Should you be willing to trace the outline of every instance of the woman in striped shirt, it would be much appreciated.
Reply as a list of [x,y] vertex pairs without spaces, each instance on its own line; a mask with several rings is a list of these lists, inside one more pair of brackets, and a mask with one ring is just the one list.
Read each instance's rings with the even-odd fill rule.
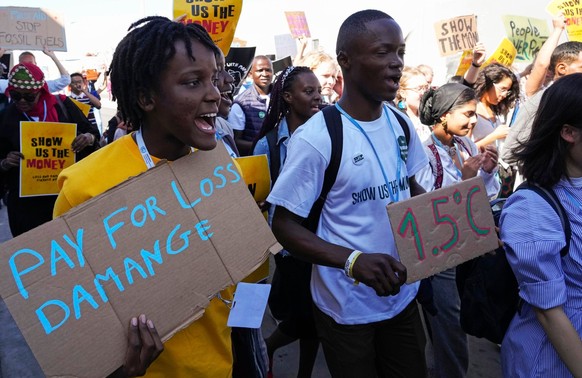
[[504,376],[513,377],[582,377],[582,244],[582,91],[582,74],[573,74],[560,79],[545,92],[532,127],[532,133],[528,141],[514,151],[520,163],[524,177],[529,181],[555,191],[568,216],[572,231],[572,236],[568,252],[563,258],[560,253],[566,242],[564,231],[559,217],[549,204],[537,194],[528,190],[518,191],[510,196],[501,215],[501,238],[504,244],[508,260],[517,278],[523,305],[513,319],[502,343],[502,364]]

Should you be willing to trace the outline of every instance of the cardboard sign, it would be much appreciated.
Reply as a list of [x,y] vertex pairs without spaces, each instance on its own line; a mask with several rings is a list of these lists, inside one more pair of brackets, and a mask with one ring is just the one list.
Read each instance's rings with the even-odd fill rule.
[[267,157],[268,156],[264,155],[256,155],[236,158],[239,168],[251,194],[252,194],[255,201],[265,201],[270,191],[270,174]]
[[304,37],[311,38],[310,32],[305,14],[305,12],[301,11],[286,11],[285,15],[292,37],[295,38]]
[[512,42],[517,51],[516,60],[532,62],[535,57],[550,34],[546,20],[514,15],[507,15],[502,17],[508,39]]
[[424,194],[405,201],[388,204],[387,209],[401,262],[406,266],[408,284],[433,275],[497,248],[498,240],[490,207],[483,181],[479,176],[455,185]]
[[471,66],[473,59],[473,50],[465,50],[462,54],[459,63],[459,65],[456,72],[455,73],[456,76],[463,76]]
[[281,249],[225,149],[217,148],[211,151],[199,151],[171,163],[163,163],[78,206],[62,216],[3,244],[0,250],[0,293],[43,370],[47,376],[103,377],[108,375],[123,363],[127,343],[126,334],[131,317],[144,313],[153,320],[161,337],[165,340],[201,316],[210,299],[222,289],[241,280],[263,263],[270,253]]
[[462,16],[440,21],[434,24],[436,36],[441,56],[446,56],[451,55],[457,52],[472,49],[479,40],[477,29],[477,18],[474,14],[467,16]]
[[503,65],[509,68],[513,63],[517,54],[517,50],[516,49],[508,38],[503,38],[503,39],[495,51],[488,58],[482,65],[481,69],[493,63],[498,63]]
[[210,35],[216,45],[221,49],[225,56],[228,54],[231,44],[233,40],[236,28],[242,9],[243,0],[208,0],[202,1],[182,0],[174,0],[173,17],[177,18],[183,15],[187,15],[181,22],[186,24],[195,23],[202,25]]
[[34,122],[20,122],[20,150],[24,156],[20,166],[20,197],[50,195],[58,194],[59,190],[57,183],[58,176],[61,171],[75,163],[75,154],[72,149],[71,145],[76,136],[77,125],[72,123]]
[[0,7],[0,47],[11,50],[43,50],[45,47],[53,51],[67,51],[66,40],[66,36],[64,27],[65,23],[63,17],[46,9],[37,8],[15,7]]
[[568,39],[571,41],[575,41],[582,42],[582,0],[553,0],[548,5],[546,9],[553,15],[555,15],[562,10],[566,18],[566,31],[568,35]]

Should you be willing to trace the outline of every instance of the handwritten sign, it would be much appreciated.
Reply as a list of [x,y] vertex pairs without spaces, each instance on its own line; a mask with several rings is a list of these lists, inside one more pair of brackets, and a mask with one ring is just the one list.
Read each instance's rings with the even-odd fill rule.
[[21,143],[20,150],[25,157],[20,163],[20,197],[52,195],[58,194],[59,190],[57,183],[58,176],[61,171],[75,163],[75,155],[71,148],[72,143],[76,136],[76,124],[66,123],[38,122],[20,122],[20,139]]
[[12,50],[43,50],[45,47],[54,51],[67,51],[65,30],[64,27],[65,23],[63,17],[46,9],[21,7],[0,7],[0,47]]
[[582,42],[582,5],[581,0],[553,0],[548,5],[546,9],[553,15],[556,15],[559,11],[563,12],[566,18],[566,31],[570,41],[575,41]]
[[208,0],[202,1],[182,0],[174,0],[173,17],[177,18],[183,15],[187,15],[181,22],[186,24],[195,23],[202,25],[210,35],[214,42],[222,51],[226,56],[228,53],[233,40],[236,28],[242,9],[243,0]]
[[477,18],[474,14],[467,16],[462,16],[450,19],[440,21],[434,24],[436,36],[441,56],[448,56],[460,51],[472,49],[478,41],[477,22]]
[[508,39],[512,42],[517,51],[516,60],[532,62],[535,57],[550,34],[546,20],[514,15],[507,15],[502,17]]
[[509,39],[504,37],[497,48],[488,58],[482,65],[482,69],[489,65],[493,63],[498,63],[503,65],[509,68],[513,63],[517,54],[517,50]]
[[492,214],[483,181],[479,176],[455,185],[414,197],[410,200],[388,204],[387,209],[401,262],[406,266],[408,273],[407,283],[414,282],[433,275],[497,248],[497,239]]
[[225,148],[217,148],[211,151],[199,151],[171,163],[163,163],[80,205],[58,218],[3,244],[0,256],[0,293],[46,376],[104,377],[123,364],[127,344],[126,331],[131,317],[144,312],[153,320],[164,341],[202,315],[211,298],[224,288],[240,281],[264,262],[270,252],[281,250]]
[[285,14],[290,31],[293,38],[297,38],[302,37],[310,38],[311,36],[306,17],[305,12],[301,11],[286,11]]

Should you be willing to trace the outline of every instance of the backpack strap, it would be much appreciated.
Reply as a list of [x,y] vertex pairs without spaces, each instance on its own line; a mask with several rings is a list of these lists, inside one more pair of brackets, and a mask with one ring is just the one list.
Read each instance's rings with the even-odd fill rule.
[[559,217],[564,231],[566,244],[559,253],[563,257],[568,254],[571,238],[571,227],[567,213],[553,189],[549,188],[545,188],[534,183],[528,182],[526,181],[519,185],[515,191],[525,189],[534,191],[550,204]]
[[442,161],[438,152],[437,148],[434,143],[431,143],[427,145],[427,146],[434,156],[436,161],[436,167],[430,166],[433,170],[433,174],[435,177],[435,183],[434,185],[435,189],[439,189],[442,187],[443,177],[444,175],[443,170]]
[[61,95],[54,95],[54,96],[56,99],[57,103],[63,114],[68,123],[69,120],[70,122],[70,117],[68,112],[60,96]]
[[278,177],[281,164],[280,157],[280,150],[277,144],[278,130],[278,126],[268,132],[266,135],[266,139],[268,144],[269,152],[269,167],[271,178],[271,187],[273,187]]
[[331,154],[329,164],[325,171],[324,181],[320,195],[316,200],[311,209],[308,217],[303,224],[308,229],[314,232],[316,231],[321,213],[327,197],[336,180],[341,160],[343,148],[343,126],[339,110],[334,106],[327,106],[322,110],[327,128],[331,141]]
[[401,112],[394,109],[390,106],[387,107],[390,109],[397,119],[404,133],[406,142],[408,146],[410,143],[410,130],[407,122],[405,118]]

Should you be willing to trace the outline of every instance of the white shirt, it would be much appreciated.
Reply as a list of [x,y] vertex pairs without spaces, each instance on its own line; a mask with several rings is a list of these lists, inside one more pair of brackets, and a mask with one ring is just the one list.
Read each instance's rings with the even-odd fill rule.
[[[341,162],[335,184],[329,193],[319,221],[317,235],[328,242],[369,253],[385,253],[399,259],[385,206],[390,202],[387,190],[394,191],[401,201],[410,197],[407,178],[412,176],[429,162],[413,126],[408,122],[411,138],[406,150],[405,136],[394,114],[389,110],[389,124],[384,114],[373,122],[359,122],[374,145],[390,183],[386,184],[378,161],[366,138],[346,117],[342,116],[344,141]],[[295,214],[306,218],[323,185],[325,171],[331,155],[331,140],[324,121],[323,112],[319,112],[297,129],[290,139],[286,161],[277,181],[267,200],[273,204],[284,207]],[[341,324],[365,324],[392,318],[401,312],[416,296],[418,284],[404,285],[396,296],[378,297],[373,289],[363,284],[354,285],[353,280],[346,277],[342,269],[314,265],[311,283],[312,298],[319,309]],[[408,156],[406,163],[401,163],[400,179],[396,177],[399,145],[403,145],[402,152]]]

